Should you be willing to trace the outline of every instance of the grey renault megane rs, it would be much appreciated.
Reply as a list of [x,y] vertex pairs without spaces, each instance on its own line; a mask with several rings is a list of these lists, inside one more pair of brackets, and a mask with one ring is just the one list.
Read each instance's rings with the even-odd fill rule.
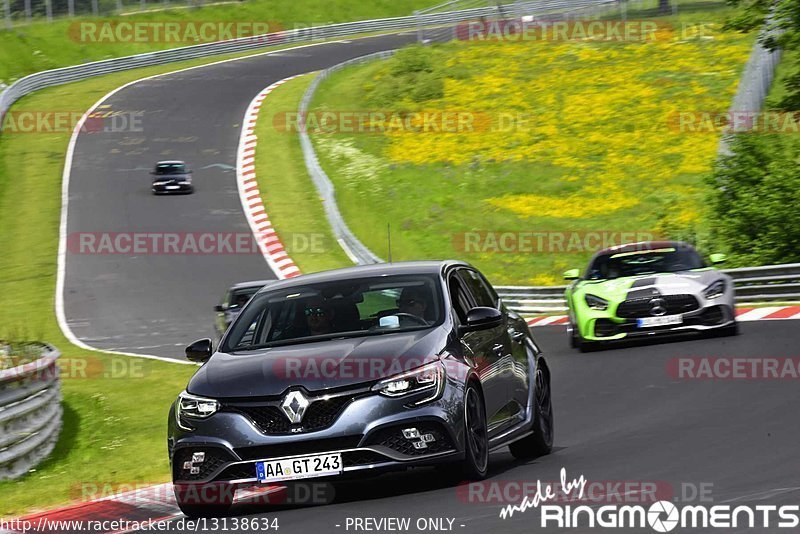
[[176,496],[181,509],[189,516],[221,515],[231,506],[236,488],[319,477],[330,481],[410,466],[433,465],[462,479],[481,479],[487,475],[489,451],[508,446],[516,458],[531,458],[549,453],[554,439],[549,369],[524,319],[505,307],[483,275],[465,262],[446,261],[379,264],[318,273],[272,283],[258,292],[242,310],[213,352],[210,339],[199,340],[185,349],[188,359],[203,363],[170,410],[168,444]]

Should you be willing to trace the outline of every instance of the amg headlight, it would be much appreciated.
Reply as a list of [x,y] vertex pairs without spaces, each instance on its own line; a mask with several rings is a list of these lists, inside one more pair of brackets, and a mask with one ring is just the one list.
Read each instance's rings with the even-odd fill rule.
[[726,288],[726,284],[725,280],[718,280],[707,287],[703,292],[706,299],[714,299],[724,295]]
[[398,397],[426,391],[430,393],[423,398],[415,401],[412,405],[419,405],[434,400],[440,396],[445,382],[445,371],[442,362],[435,362],[416,369],[381,381],[373,386],[371,390],[388,397]]
[[216,400],[192,395],[184,391],[179,396],[176,405],[175,413],[178,426],[184,430],[193,430],[185,424],[187,420],[196,419],[205,419],[217,412],[219,408],[219,404]]
[[590,294],[586,294],[584,298],[587,305],[588,306],[593,309],[603,311],[608,309],[608,301],[599,297]]

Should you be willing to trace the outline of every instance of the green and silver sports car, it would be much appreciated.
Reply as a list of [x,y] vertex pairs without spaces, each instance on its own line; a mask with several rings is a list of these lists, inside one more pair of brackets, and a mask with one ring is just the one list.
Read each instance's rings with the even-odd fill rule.
[[568,332],[571,346],[585,351],[601,343],[637,336],[648,336],[657,334],[718,329],[720,333],[730,335],[738,333],[735,315],[734,290],[731,277],[708,265],[724,262],[724,254],[711,254],[707,263],[696,250],[686,243],[669,241],[652,241],[621,245],[600,251],[593,256],[585,273],[581,277],[579,269],[566,270],[564,277],[574,282],[567,288],[565,295],[569,311]]

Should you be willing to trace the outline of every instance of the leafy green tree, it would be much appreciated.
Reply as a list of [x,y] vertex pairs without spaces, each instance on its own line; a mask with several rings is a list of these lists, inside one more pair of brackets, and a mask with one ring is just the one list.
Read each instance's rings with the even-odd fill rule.
[[800,262],[800,138],[794,135],[776,134],[767,135],[753,134],[741,134],[731,141],[732,155],[720,159],[713,175],[708,180],[711,190],[709,201],[713,215],[711,239],[730,253],[733,264],[750,265]]

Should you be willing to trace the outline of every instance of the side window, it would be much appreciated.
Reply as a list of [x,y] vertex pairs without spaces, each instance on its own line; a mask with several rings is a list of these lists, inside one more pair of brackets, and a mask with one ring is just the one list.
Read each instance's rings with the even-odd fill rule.
[[460,269],[458,273],[474,298],[478,306],[482,306],[496,308],[496,300],[492,292],[488,288],[481,275],[474,271],[467,269]]
[[458,277],[453,273],[449,278],[448,285],[452,307],[455,311],[458,318],[461,323],[465,323],[468,311],[471,307],[468,296],[466,295]]

